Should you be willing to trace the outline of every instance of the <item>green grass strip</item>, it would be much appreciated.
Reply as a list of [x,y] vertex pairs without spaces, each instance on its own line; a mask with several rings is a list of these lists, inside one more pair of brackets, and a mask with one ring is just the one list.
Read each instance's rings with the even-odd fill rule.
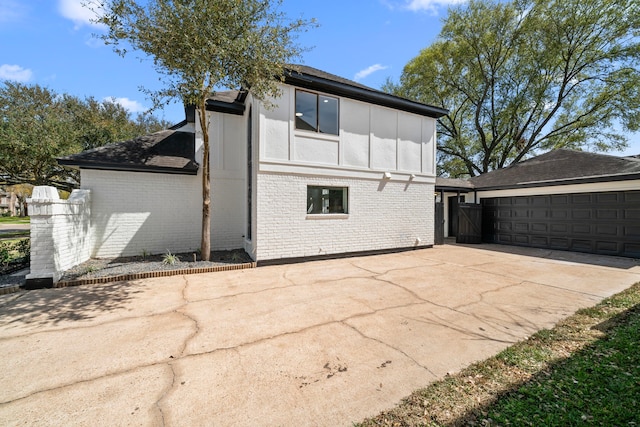
[[29,224],[30,222],[30,217],[9,217],[11,216],[4,217],[0,216],[0,224]]

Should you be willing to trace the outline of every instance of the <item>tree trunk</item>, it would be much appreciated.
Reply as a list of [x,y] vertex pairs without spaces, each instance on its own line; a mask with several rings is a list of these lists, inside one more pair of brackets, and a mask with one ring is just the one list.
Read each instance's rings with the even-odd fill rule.
[[210,153],[208,127],[206,121],[206,105],[204,99],[199,108],[199,116],[203,139],[203,151],[202,174],[202,196],[203,200],[202,211],[202,224],[201,247],[201,257],[203,261],[209,261],[211,249],[210,235],[211,215],[210,177],[210,170],[209,151]]

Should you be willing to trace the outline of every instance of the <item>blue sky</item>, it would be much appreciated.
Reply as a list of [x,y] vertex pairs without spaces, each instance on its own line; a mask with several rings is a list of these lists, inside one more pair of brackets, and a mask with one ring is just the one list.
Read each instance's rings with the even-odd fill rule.
[[[58,92],[81,96],[92,96],[98,99],[113,98],[134,113],[143,111],[152,104],[138,88],[159,88],[158,76],[149,60],[141,60],[135,54],[122,58],[91,35],[102,30],[89,22],[92,13],[81,6],[82,0],[0,0],[0,80],[7,79],[46,86]],[[303,63],[343,77],[353,79],[373,88],[379,88],[388,76],[397,81],[405,64],[436,39],[449,5],[458,4],[465,0],[283,0],[282,10],[291,18],[315,18],[320,26],[300,36],[299,43],[312,49],[304,54]],[[171,122],[180,122],[184,115],[181,104],[174,104],[155,114]],[[623,154],[640,154],[640,135],[636,134],[630,137],[630,147]]]

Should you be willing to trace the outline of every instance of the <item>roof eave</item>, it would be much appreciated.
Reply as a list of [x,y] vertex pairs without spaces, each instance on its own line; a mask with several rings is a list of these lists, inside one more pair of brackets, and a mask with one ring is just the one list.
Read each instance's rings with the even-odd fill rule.
[[584,184],[608,182],[614,182],[640,179],[640,173],[635,173],[597,176],[593,177],[587,177],[567,179],[555,181],[547,181],[521,182],[513,184],[495,185],[484,186],[480,184],[475,184],[475,190],[480,191],[505,190],[509,189],[532,188],[559,186],[577,184]]
[[207,100],[206,105],[206,110],[210,111],[236,115],[243,115],[245,110],[245,105],[237,101],[230,103],[222,101],[212,100]]
[[76,161],[69,159],[59,158],[57,160],[60,165],[80,169],[107,170],[115,171],[138,172],[173,174],[186,175],[197,175],[199,167],[196,163],[192,167],[186,168],[177,168],[157,166],[136,165],[107,163],[105,162],[88,162]]
[[285,72],[284,82],[298,87],[320,91],[378,105],[392,108],[437,119],[449,113],[447,109],[437,107],[424,104],[398,97],[382,92],[361,88],[311,75],[304,74],[294,71]]

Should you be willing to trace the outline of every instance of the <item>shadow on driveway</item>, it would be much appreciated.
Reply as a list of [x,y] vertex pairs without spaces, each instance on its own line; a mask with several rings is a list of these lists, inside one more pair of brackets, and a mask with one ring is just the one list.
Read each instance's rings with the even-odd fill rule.
[[53,326],[62,322],[86,320],[91,319],[102,313],[121,309],[139,293],[144,292],[140,287],[133,286],[127,282],[118,282],[97,286],[86,286],[71,290],[63,288],[59,289],[49,289],[11,294],[0,298],[0,327],[15,324],[26,324],[45,326]]

